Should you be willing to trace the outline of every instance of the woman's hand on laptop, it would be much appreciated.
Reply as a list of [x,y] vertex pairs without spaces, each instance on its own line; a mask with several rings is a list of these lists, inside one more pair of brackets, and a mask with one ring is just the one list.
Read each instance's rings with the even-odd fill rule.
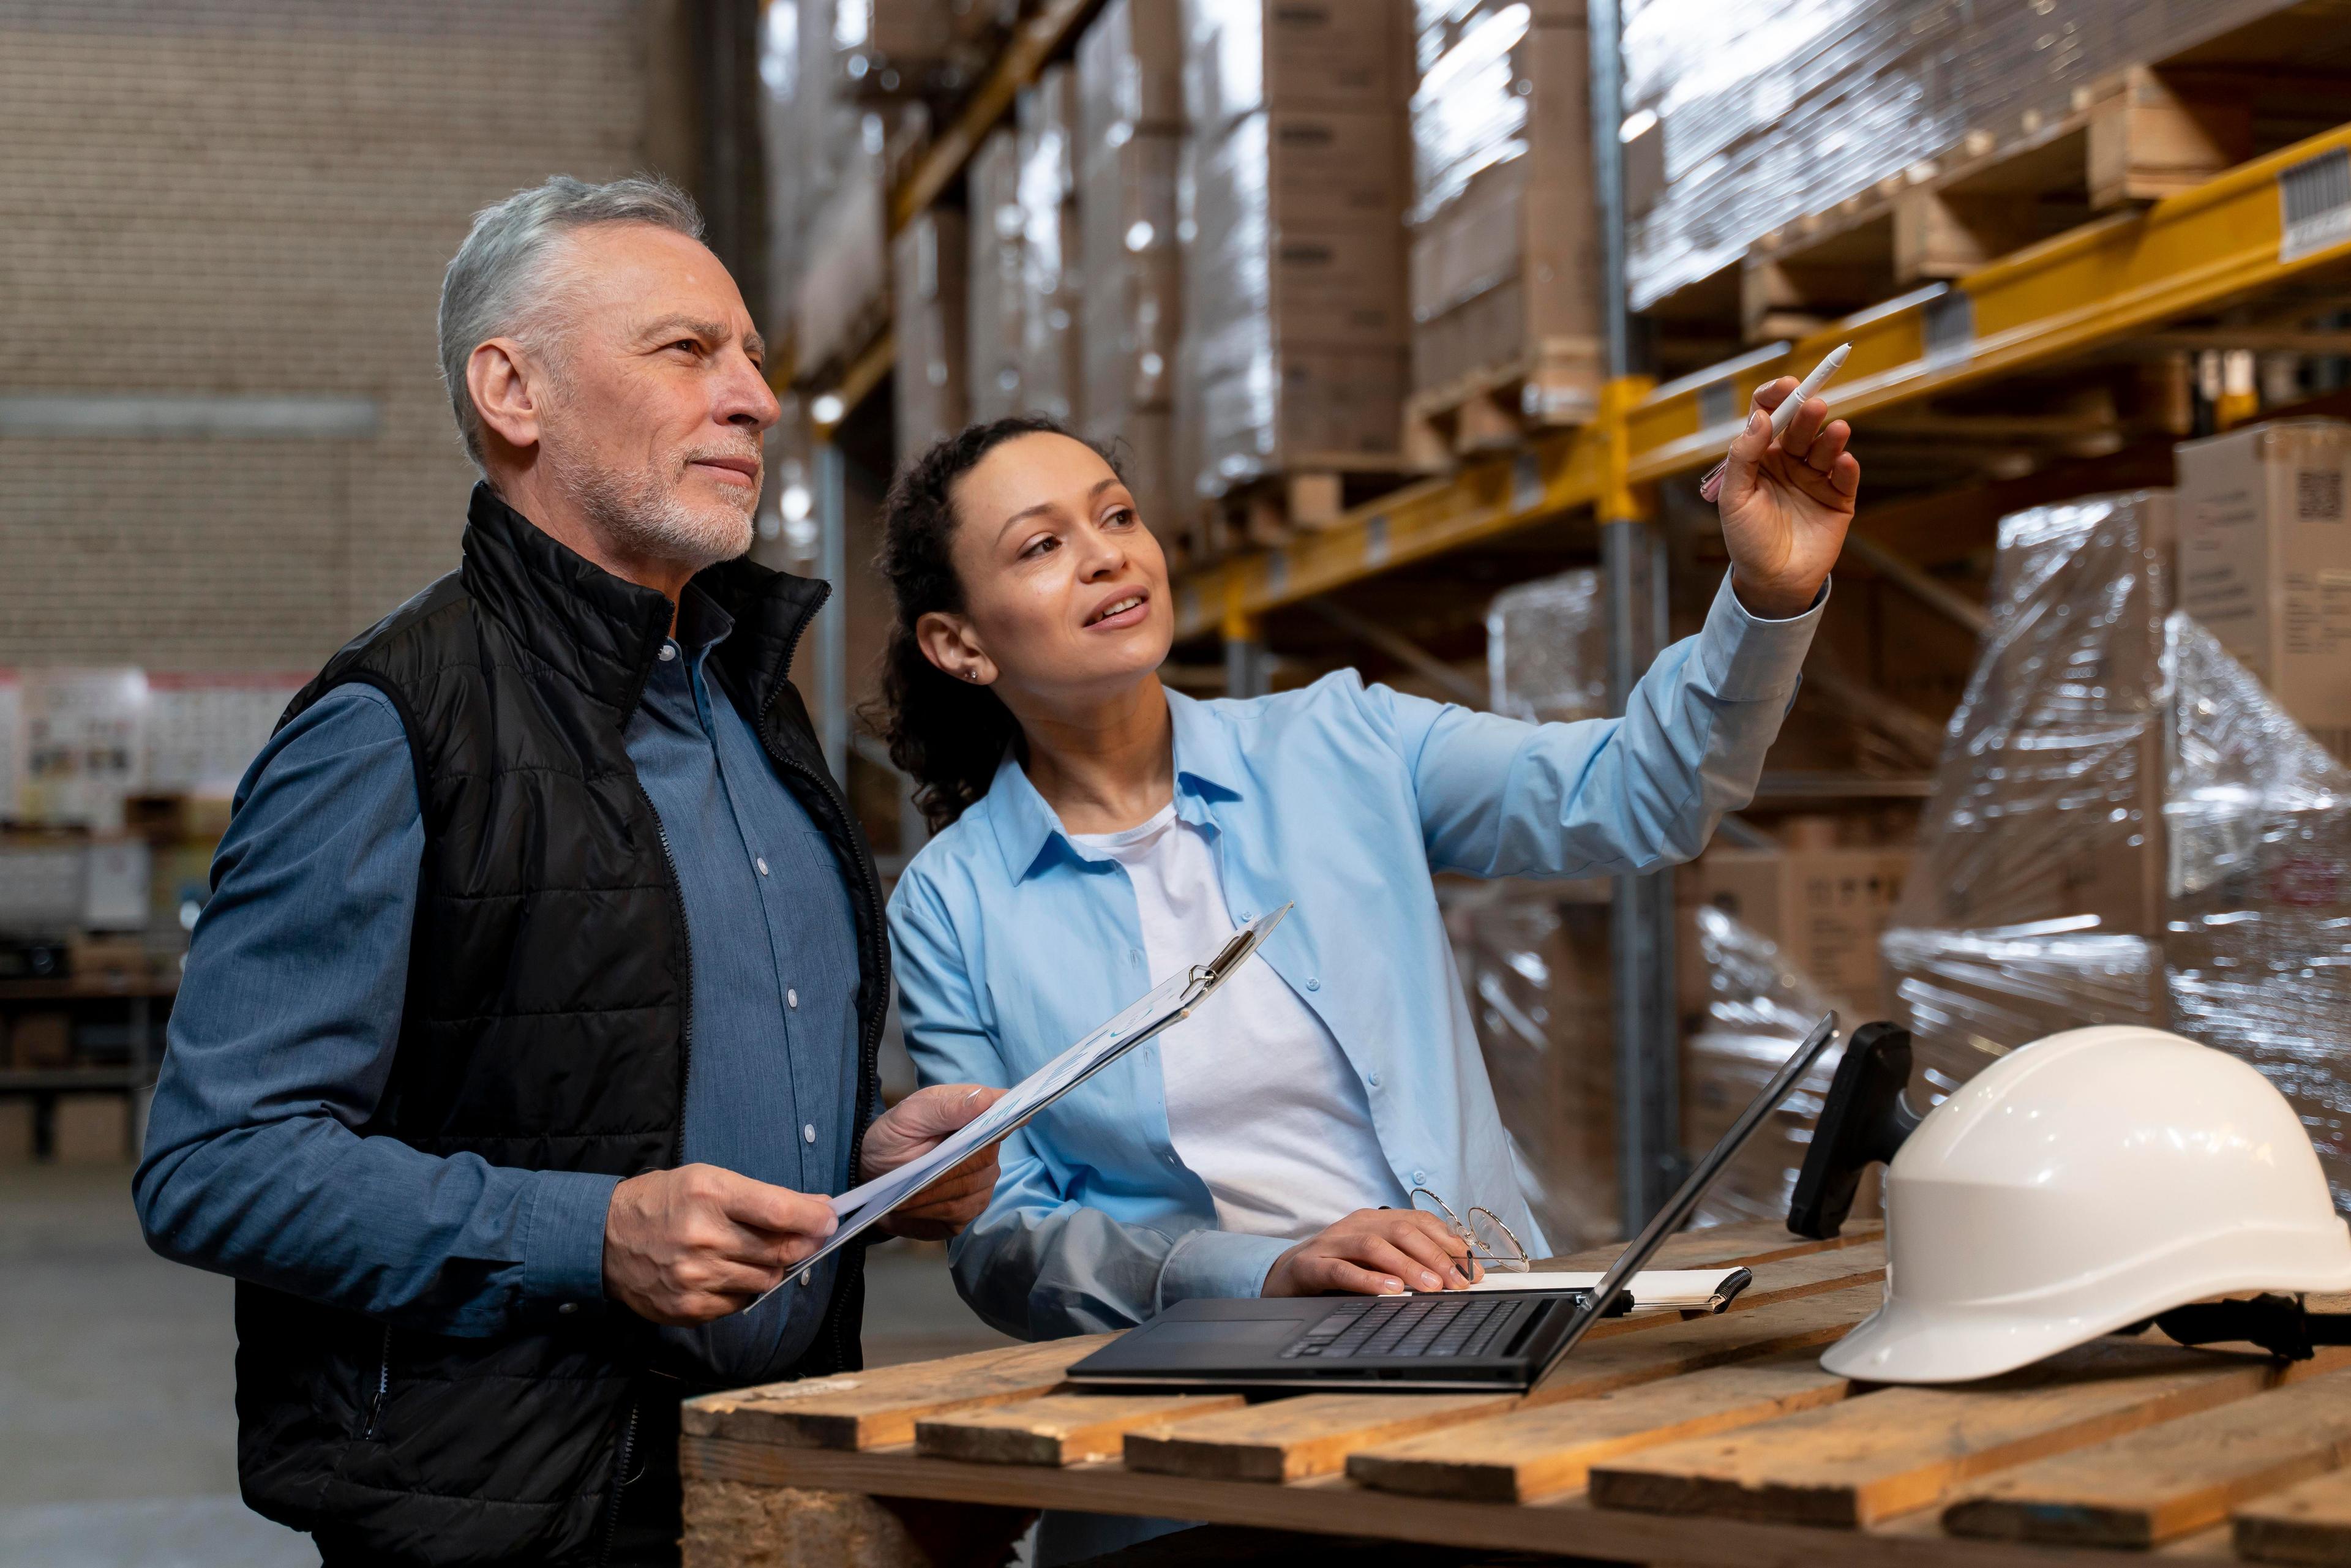
[[1434,1215],[1412,1208],[1360,1209],[1283,1253],[1270,1270],[1260,1292],[1265,1297],[1311,1295],[1333,1291],[1374,1294],[1458,1289],[1482,1277],[1483,1270],[1468,1256],[1468,1243]]
[[[869,1180],[927,1153],[999,1100],[1005,1091],[966,1084],[927,1086],[905,1097],[869,1126],[861,1152],[859,1180]],[[998,1173],[995,1144],[968,1158],[878,1223],[878,1229],[917,1239],[947,1239],[956,1235],[987,1207]]]

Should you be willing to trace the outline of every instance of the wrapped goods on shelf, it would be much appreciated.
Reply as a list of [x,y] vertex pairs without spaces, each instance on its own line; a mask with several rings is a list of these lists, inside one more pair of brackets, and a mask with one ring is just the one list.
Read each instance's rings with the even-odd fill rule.
[[967,171],[968,292],[967,298],[969,414],[974,422],[987,422],[1023,411],[1021,368],[1024,272],[1018,140],[1010,131],[998,131],[982,142]]
[[1081,227],[1080,428],[1090,439],[1115,449],[1142,517],[1166,539],[1181,534],[1187,510],[1178,499],[1189,487],[1177,482],[1172,414],[1181,303],[1176,185],[1181,140],[1181,11],[1179,0],[1112,0],[1081,38],[1077,52],[1079,210]]
[[1081,374],[1080,225],[1076,172],[1078,97],[1075,69],[1065,64],[1050,67],[1018,99],[1018,196],[1021,215],[1022,293],[1020,378],[1028,410],[1070,423],[1076,420]]
[[2258,424],[2179,446],[2179,603],[2267,687],[2285,711],[2339,759],[2351,760],[2351,511],[2346,511],[2346,479],[2351,479],[2351,423],[2302,418]]
[[964,214],[935,206],[919,214],[893,242],[895,314],[894,423],[899,461],[903,464],[963,428],[968,420],[966,300],[968,282]]
[[1748,849],[1718,844],[1691,864],[1689,881],[1692,901],[1732,918],[1774,945],[1789,964],[1850,1018],[1881,1017],[1886,1008],[1880,944],[1898,907],[1912,860],[1909,850],[1886,847],[1799,846]]
[[2074,114],[2095,89],[2132,64],[2164,57],[2231,28],[2288,9],[2288,0],[2209,0],[2202,4],[2152,5],[2130,0],[2034,0],[2034,4],[1956,5],[1947,0],[1805,0],[1743,10],[1704,0],[1633,0],[1625,9],[1624,47],[1627,129],[1638,128],[1627,162],[1656,169],[1653,179],[1628,179],[1627,274],[1631,308],[1645,311],[1668,295],[1740,261],[1750,245],[1786,224],[1832,208],[1913,166],[1988,136],[1993,147],[2033,138]]
[[1178,179],[1183,300],[1178,416],[1189,423],[1197,493],[1210,496],[1285,468],[1392,461],[1399,444],[1408,338],[1402,220],[1408,170],[1401,70],[1405,19],[1395,0],[1366,0],[1344,5],[1274,4],[1270,0],[1186,0],[1185,89],[1187,120]]
[[909,110],[887,114],[868,111],[857,117],[854,139],[843,156],[830,192],[812,217],[792,296],[795,366],[805,375],[854,358],[872,342],[886,322],[893,267],[888,238],[887,203],[893,170],[908,162],[907,138],[927,136],[927,116]]
[[1607,887],[1598,883],[1546,883],[1507,882],[1444,887],[1447,926],[1479,1040],[1506,1127],[1524,1165],[1528,1199],[1553,1251],[1566,1253],[1619,1235]]
[[1951,722],[1902,904],[1882,947],[1897,1003],[1925,1060],[1961,1082],[1994,1054],[2085,1021],[2164,1021],[2158,942],[2162,929],[2163,619],[2170,605],[2174,527],[2170,492],[2138,491],[2030,509],[2002,518],[1980,660]]
[[1496,712],[1535,722],[1571,721],[1608,716],[1607,608],[1597,570],[1578,569],[1513,587],[1495,595],[1486,617],[1490,707]]
[[[1836,1006],[1846,1034],[1876,1014],[1845,1010],[1847,1003],[1825,994],[1765,936],[1718,908],[1701,907],[1696,912],[1697,957],[1705,969],[1708,1005],[1684,1046],[1681,1089],[1683,1145],[1694,1153],[1712,1147],[1772,1077],[1826,1010]],[[1843,1049],[1841,1040],[1823,1054],[1711,1188],[1698,1212],[1698,1225],[1785,1219],[1799,1169]],[[1953,1085],[1928,1071],[1928,1088],[1946,1092]],[[1865,1193],[1855,1212],[1870,1213],[1873,1195]]]
[[852,93],[868,98],[919,94],[951,95],[967,90],[981,77],[1001,39],[1005,7],[994,0],[812,0],[831,13],[831,68]]
[[1416,42],[1417,85],[1410,101],[1414,185],[1411,209],[1412,385],[1416,394],[1470,394],[1514,381],[1520,383],[1522,413],[1546,422],[1576,423],[1592,417],[1604,373],[1599,251],[1592,182],[1588,38],[1580,9],[1484,0],[1422,0]]
[[2319,1152],[2339,1207],[2351,1206],[2351,773],[2302,728],[2211,632],[2179,612],[2167,626],[2173,706],[2168,731],[2169,920],[2163,940],[2174,1029],[2253,1063],[2294,1103]]

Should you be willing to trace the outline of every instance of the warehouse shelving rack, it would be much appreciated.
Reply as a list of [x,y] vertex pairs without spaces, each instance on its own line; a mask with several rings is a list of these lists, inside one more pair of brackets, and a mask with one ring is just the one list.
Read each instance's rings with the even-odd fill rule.
[[[1218,640],[1233,695],[1262,693],[1271,667],[1262,632],[1269,614],[1301,608],[1415,666],[1442,666],[1325,595],[1566,517],[1590,517],[1599,536],[1612,618],[1612,683],[1620,696],[1664,639],[1666,577],[1656,487],[1710,465],[1734,435],[1754,389],[1783,374],[1799,374],[1841,340],[1855,346],[1835,390],[1838,413],[1855,419],[2081,361],[2135,335],[2273,295],[2351,266],[2351,123],[2240,164],[2152,205],[2109,214],[1977,268],[1664,383],[1627,372],[1621,172],[1611,156],[1595,172],[1608,281],[1611,376],[1593,422],[1393,491],[1287,543],[1180,574],[1176,583],[1178,642]],[[1628,1227],[1644,1218],[1677,1179],[1678,1117],[1670,898],[1661,877],[1619,879],[1615,921],[1620,1165]],[[1099,0],[1057,0],[1026,26],[959,117],[891,198],[893,235],[938,197],[1043,65],[1069,50]],[[836,574],[846,566],[834,427],[888,375],[893,344],[886,331],[814,396],[830,416],[817,421],[820,569]],[[1982,628],[1981,609],[1869,535],[1866,512],[1846,553],[1924,607],[1973,632]],[[1594,145],[1615,152],[1621,89],[1614,0],[1593,4]],[[831,753],[842,767],[849,744],[841,612],[829,610],[821,636],[823,710]],[[1778,785],[1790,798],[1918,797],[1924,782],[1797,778]]]

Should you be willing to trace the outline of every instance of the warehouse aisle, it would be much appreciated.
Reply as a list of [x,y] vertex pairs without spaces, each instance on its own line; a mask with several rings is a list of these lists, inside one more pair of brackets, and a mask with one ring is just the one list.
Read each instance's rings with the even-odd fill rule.
[[[164,1262],[144,1247],[129,1198],[129,1167],[33,1167],[0,1174],[0,1564],[44,1568],[294,1568],[319,1561],[306,1538],[251,1514],[235,1495],[232,1290],[229,1281]],[[872,1254],[867,1330],[868,1358],[875,1364],[936,1357],[1008,1342],[976,1321],[956,1296],[940,1248],[889,1243]]]

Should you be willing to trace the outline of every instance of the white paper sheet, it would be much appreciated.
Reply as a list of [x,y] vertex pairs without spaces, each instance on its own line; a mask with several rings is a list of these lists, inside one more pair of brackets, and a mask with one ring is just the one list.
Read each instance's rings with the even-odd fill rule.
[[922,1156],[829,1200],[841,1226],[787,1283],[976,1154],[1006,1136],[1110,1063],[1186,1017],[1254,952],[1290,907],[1288,904],[1239,928],[1223,948],[1159,985],[1005,1093],[988,1110]]
[[[1709,1310],[1726,1294],[1734,1294],[1745,1282],[1736,1278],[1746,1270],[1735,1268],[1690,1270],[1644,1270],[1635,1274],[1626,1287],[1632,1293],[1635,1310]],[[1506,1291],[1590,1290],[1598,1286],[1604,1275],[1595,1271],[1548,1271],[1506,1272],[1489,1270],[1481,1280],[1465,1288],[1470,1291]]]

